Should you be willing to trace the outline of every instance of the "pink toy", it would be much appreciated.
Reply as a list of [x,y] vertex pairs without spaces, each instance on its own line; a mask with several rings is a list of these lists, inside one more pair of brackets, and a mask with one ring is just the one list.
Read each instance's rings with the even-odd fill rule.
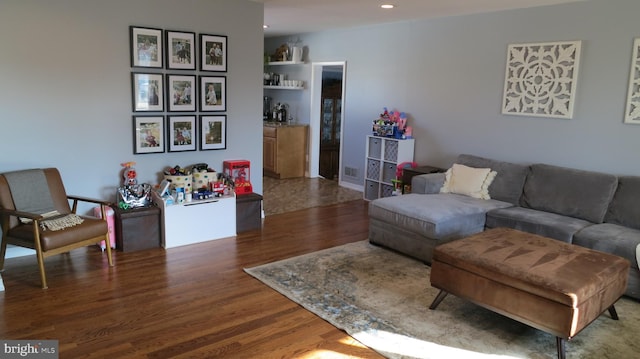
[[413,138],[412,137],[412,128],[411,126],[407,126],[405,130],[405,135],[407,139]]
[[415,162],[403,162],[397,165],[396,174],[396,179],[401,180],[403,175],[403,170],[406,168],[413,168],[417,167],[417,163]]
[[[105,207],[105,212],[109,235],[110,247],[114,249],[116,248],[115,227],[114,214],[114,210],[110,207]],[[101,213],[101,209],[99,206],[93,208],[94,216],[102,219]],[[100,246],[103,251],[106,249],[106,245],[105,241],[101,241]]]

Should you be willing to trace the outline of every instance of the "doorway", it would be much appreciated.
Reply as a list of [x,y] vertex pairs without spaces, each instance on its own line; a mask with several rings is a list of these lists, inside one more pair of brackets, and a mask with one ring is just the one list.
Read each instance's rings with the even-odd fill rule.
[[342,138],[344,122],[343,110],[345,87],[345,62],[332,62],[330,63],[314,63],[312,73],[311,97],[310,136],[310,177],[323,177],[327,179],[340,181],[341,177],[340,164],[342,156]]
[[320,146],[319,169],[319,175],[325,179],[338,180],[340,164],[340,152],[342,109],[342,66],[327,66],[323,67],[322,78],[320,126]]

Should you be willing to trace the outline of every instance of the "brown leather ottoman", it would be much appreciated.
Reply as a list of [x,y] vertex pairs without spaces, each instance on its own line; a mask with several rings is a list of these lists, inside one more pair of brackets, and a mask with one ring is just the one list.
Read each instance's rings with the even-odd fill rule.
[[569,244],[556,240],[507,228],[496,228],[459,240],[440,245],[434,251],[431,272],[431,285],[441,290],[429,308],[434,310],[448,293],[458,296],[513,319],[557,336],[558,358],[565,358],[565,340],[573,337],[608,309],[613,319],[618,319],[613,304],[624,294],[627,284],[629,262],[621,257]]

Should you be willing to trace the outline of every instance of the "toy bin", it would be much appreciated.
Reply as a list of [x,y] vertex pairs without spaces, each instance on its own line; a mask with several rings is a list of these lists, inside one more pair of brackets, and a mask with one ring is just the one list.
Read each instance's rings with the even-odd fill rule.
[[205,189],[209,190],[211,187],[211,183],[217,182],[217,172],[213,171],[214,172],[208,172],[193,172],[193,191],[196,191],[200,189]]
[[[105,207],[105,211],[107,219],[106,219],[108,226],[110,245],[112,249],[116,248],[115,228],[114,217],[114,210],[110,207]],[[94,216],[98,218],[102,218],[101,214],[101,210],[100,206],[93,208]],[[100,242],[100,246],[103,251],[106,249],[106,245],[105,241]]]

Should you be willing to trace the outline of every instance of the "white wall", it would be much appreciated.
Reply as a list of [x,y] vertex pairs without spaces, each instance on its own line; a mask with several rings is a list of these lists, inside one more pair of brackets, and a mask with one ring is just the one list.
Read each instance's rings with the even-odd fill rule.
[[[263,43],[263,4],[241,0],[3,0],[0,4],[0,125],[2,136],[0,143],[0,172],[37,167],[59,167],[69,193],[115,200],[115,188],[121,184],[121,162],[135,161],[140,182],[157,183],[165,167],[182,166],[203,162],[218,170],[222,170],[222,161],[228,159],[248,159],[252,165],[251,181],[256,192],[262,193],[262,160],[261,83]],[[228,73],[196,73],[227,76],[227,150],[133,155],[133,145],[129,25],[199,33],[228,35]],[[164,69],[162,73],[195,73]]]
[[[636,0],[595,0],[569,4],[491,13],[380,25],[299,35],[304,45],[309,48],[309,61],[346,61],[345,138],[342,165],[359,168],[359,178],[349,181],[359,185],[363,183],[365,136],[371,131],[371,122],[386,107],[408,112],[416,139],[416,162],[448,167],[461,152],[521,163],[540,162],[619,174],[640,175],[640,126],[623,123],[633,39],[640,36],[640,3]],[[547,42],[563,40],[582,40],[582,52],[573,120],[501,115],[501,109],[507,46],[512,43]],[[266,38],[265,49],[269,52],[289,38]]]

